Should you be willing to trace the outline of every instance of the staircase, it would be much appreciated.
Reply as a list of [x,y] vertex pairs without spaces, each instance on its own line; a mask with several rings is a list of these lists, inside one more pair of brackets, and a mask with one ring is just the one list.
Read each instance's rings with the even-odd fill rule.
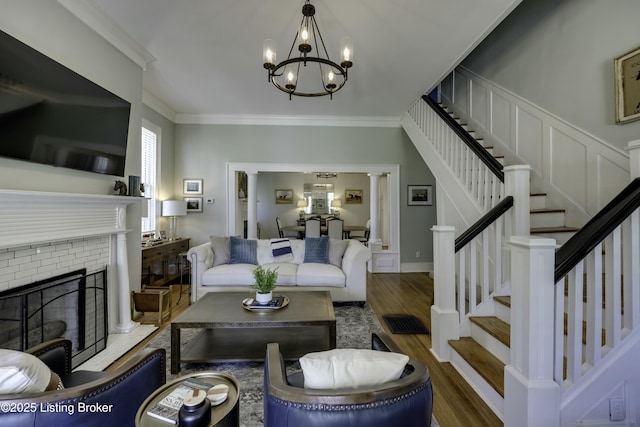
[[[566,242],[580,228],[566,225],[565,218],[566,212],[564,208],[558,207],[548,207],[547,194],[543,192],[530,193],[530,229],[531,235],[554,239],[560,245]],[[505,156],[495,152],[494,146],[486,146],[483,137],[477,135],[477,132],[471,129],[447,107],[443,105],[443,109],[471,136],[493,157],[503,166],[505,166]]]
[[[562,245],[580,230],[566,225],[564,209],[548,206],[546,193],[529,190],[529,174],[515,171],[518,167],[494,168],[492,161],[504,167],[505,159],[451,112],[446,112],[462,131],[448,123],[452,130],[441,128],[439,121],[446,122],[442,112],[431,113],[419,100],[402,120],[403,127],[438,180],[438,204],[450,226],[434,226],[435,303],[432,309],[432,350],[440,360],[451,362],[507,426],[558,426],[588,419],[608,420],[608,396],[626,393],[621,386],[612,386],[607,380],[627,382],[629,374],[611,366],[612,353],[623,361],[640,352],[640,320],[635,313],[640,311],[638,273],[630,266],[640,259],[639,250],[631,243],[639,234],[640,214],[637,210],[600,243],[583,255],[583,260],[559,277],[554,246],[546,238],[543,250],[526,234],[554,239]],[[496,223],[466,239],[465,234],[488,216]],[[492,214],[508,198],[513,198],[512,207],[499,216]],[[512,312],[512,285],[517,289],[518,309]],[[604,241],[616,254],[603,255]],[[621,284],[621,277],[633,277],[631,286]],[[456,239],[454,230],[467,230]],[[458,143],[472,134],[472,142]],[[622,242],[622,235],[636,237]],[[511,331],[514,318],[518,333]],[[545,254],[531,258],[536,250]],[[477,155],[494,158],[477,160]],[[588,222],[584,231],[592,231]],[[606,223],[606,216],[597,220]]]

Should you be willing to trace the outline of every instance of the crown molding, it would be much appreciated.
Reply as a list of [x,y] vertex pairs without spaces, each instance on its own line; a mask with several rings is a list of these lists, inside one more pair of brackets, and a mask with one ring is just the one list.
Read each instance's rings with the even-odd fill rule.
[[177,113],[166,104],[153,94],[147,90],[143,88],[142,95],[142,102],[147,106],[166,118],[176,124],[176,119]]
[[266,125],[289,126],[321,126],[354,127],[401,127],[400,121],[400,117],[391,117],[351,116],[344,117],[338,116],[294,116],[248,115],[194,114],[184,114],[178,113],[176,116],[176,123],[181,124],[221,124],[244,125]]
[[144,70],[146,69],[149,63],[153,62],[157,59],[142,46],[132,38],[120,27],[90,0],[57,0],[58,2],[81,21],[120,51]]

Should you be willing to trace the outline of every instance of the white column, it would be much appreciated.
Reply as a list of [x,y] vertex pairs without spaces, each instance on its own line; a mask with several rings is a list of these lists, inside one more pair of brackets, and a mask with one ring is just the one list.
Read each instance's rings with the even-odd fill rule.
[[513,236],[510,241],[512,274],[510,364],[505,367],[504,427],[560,427],[560,387],[554,380],[554,347],[555,289],[554,276],[556,243],[554,239],[550,239],[527,236]]
[[379,185],[380,173],[372,173],[368,176],[370,176],[370,232],[369,242],[380,242],[379,231]]
[[247,171],[248,180],[247,201],[248,208],[247,215],[247,220],[248,224],[247,235],[248,238],[257,238],[257,202],[258,204],[257,195],[257,180],[258,172],[251,172]]
[[530,235],[530,165],[513,165],[504,167],[504,173],[505,195],[514,197],[514,202],[512,218],[512,226],[511,235]]
[[640,176],[640,140],[636,140],[628,142],[627,149],[629,151],[630,161],[630,181]]
[[116,240],[116,272],[118,283],[118,321],[114,333],[129,333],[140,324],[131,320],[131,302],[127,250],[127,244],[126,233],[117,233]]
[[451,226],[435,226],[431,228],[434,241],[433,245],[434,253],[434,303],[431,308],[431,322],[432,346],[431,350],[439,361],[449,361],[451,356],[451,349],[447,341],[460,338],[459,315],[455,307],[455,228]]

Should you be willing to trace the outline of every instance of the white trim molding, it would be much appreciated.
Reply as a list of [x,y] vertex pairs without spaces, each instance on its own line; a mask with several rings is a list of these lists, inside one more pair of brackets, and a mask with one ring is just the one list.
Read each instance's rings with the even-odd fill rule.
[[400,117],[371,117],[349,116],[345,117],[337,116],[292,116],[258,115],[206,114],[184,114],[178,113],[176,116],[176,124],[221,124],[244,125],[264,125],[287,126],[325,126],[348,127],[400,127]]

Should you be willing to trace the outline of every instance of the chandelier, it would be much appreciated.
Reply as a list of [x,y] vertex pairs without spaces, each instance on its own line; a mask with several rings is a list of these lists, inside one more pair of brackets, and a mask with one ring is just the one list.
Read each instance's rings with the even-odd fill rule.
[[[341,61],[339,65],[330,59],[321,34],[315,19],[315,7],[310,4],[310,0],[305,0],[302,10],[302,21],[291,46],[287,59],[279,63],[276,62],[276,43],[270,39],[265,40],[263,44],[263,66],[268,72],[268,81],[272,82],[275,87],[288,94],[290,100],[293,95],[304,97],[316,97],[329,95],[332,100],[332,94],[339,90],[345,85],[348,75],[348,70],[353,64],[353,46],[350,37],[341,38],[340,53]],[[312,69],[316,69],[316,63],[319,74],[314,79]],[[301,72],[305,73],[305,79],[300,78]],[[293,52],[297,44],[297,52]],[[316,56],[311,56],[314,51]]]

